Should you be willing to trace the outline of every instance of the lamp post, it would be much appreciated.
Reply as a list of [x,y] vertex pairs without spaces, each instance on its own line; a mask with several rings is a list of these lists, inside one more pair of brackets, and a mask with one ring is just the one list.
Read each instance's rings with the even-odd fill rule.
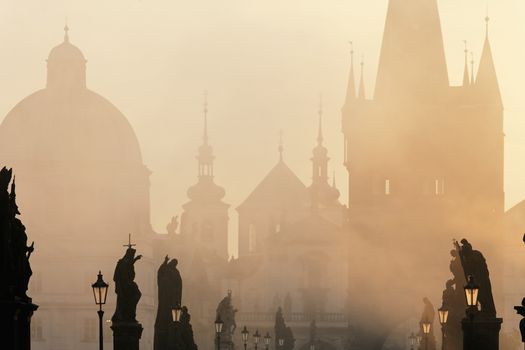
[[443,305],[438,310],[439,320],[441,325],[442,335],[442,350],[445,350],[445,327],[448,320],[448,316],[449,312]]
[[313,343],[311,343],[309,347],[310,350],[315,350],[315,344]]
[[242,331],[241,331],[243,343],[244,345],[244,350],[247,350],[247,346],[249,334],[249,332],[246,327],[245,325]]
[[266,350],[269,350],[269,346],[271,341],[271,337],[269,333],[270,332],[267,332],[264,338],[265,346]]
[[431,328],[431,323],[427,320],[422,323],[422,327],[424,335],[425,341],[425,350],[429,349],[428,348],[428,336],[430,332]]
[[258,344],[260,339],[260,335],[258,331],[257,329],[253,336],[254,338],[255,350],[257,350]]
[[282,349],[284,345],[284,338],[279,338],[278,341],[279,346],[280,350],[282,350]]
[[218,350],[220,350],[220,334],[221,334],[224,323],[220,317],[220,315],[217,315],[217,318],[215,322],[215,329],[217,337],[217,346]]
[[[479,290],[479,286],[475,283],[473,275],[468,275],[468,283],[464,287],[465,294],[468,308],[467,309],[467,315],[470,320],[470,341],[472,345],[474,338],[474,321],[473,323],[475,313],[477,310]],[[466,350],[470,348],[465,347]]]
[[477,309],[479,290],[479,286],[475,283],[473,275],[469,275],[468,278],[468,283],[464,287],[467,304],[470,310],[473,311]]
[[96,282],[92,284],[92,287],[94,295],[95,303],[99,306],[99,310],[97,311],[99,318],[99,350],[103,350],[103,328],[102,321],[104,313],[102,309],[102,305],[106,304],[107,293],[109,285],[103,280],[103,276],[99,270]]
[[415,345],[416,345],[417,339],[417,338],[414,333],[413,331],[408,338],[409,340],[410,349],[413,350]]

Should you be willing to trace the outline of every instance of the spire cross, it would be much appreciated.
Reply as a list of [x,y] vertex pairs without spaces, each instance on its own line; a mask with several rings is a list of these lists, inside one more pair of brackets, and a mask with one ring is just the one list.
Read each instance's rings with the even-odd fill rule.
[[131,234],[129,234],[128,239],[128,244],[123,245],[123,247],[128,247],[128,249],[133,248],[131,247],[136,246],[136,244],[132,244],[131,241]]
[[475,64],[474,58],[474,54],[471,50],[470,54],[471,56],[471,75],[472,83],[474,83],[474,62]]
[[68,21],[67,17],[65,17],[64,36],[64,40],[65,42],[69,42],[69,38],[68,33],[69,29],[68,25]]

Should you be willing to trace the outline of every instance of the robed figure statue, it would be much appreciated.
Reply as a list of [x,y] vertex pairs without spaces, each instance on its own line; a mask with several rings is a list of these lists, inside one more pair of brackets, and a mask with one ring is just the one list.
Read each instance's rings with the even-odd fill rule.
[[30,349],[30,328],[31,316],[38,306],[33,304],[31,299],[27,294],[28,286],[32,273],[29,260],[34,248],[33,242],[29,245],[25,227],[18,217],[20,213],[16,201],[16,188],[15,181],[12,177],[12,170],[4,167],[0,171],[0,296],[0,344],[2,349],[23,350]]
[[137,323],[136,316],[136,308],[142,294],[134,280],[135,278],[135,272],[134,265],[137,260],[141,259],[142,255],[135,256],[136,250],[131,247],[128,247],[123,258],[118,261],[114,274],[115,289],[117,296],[117,303],[115,312],[112,318],[112,322],[133,323]]
[[158,288],[158,309],[155,323],[154,346],[154,350],[166,350],[175,348],[171,343],[175,341],[174,328],[175,326],[172,314],[172,309],[181,307],[182,291],[182,279],[179,271],[177,267],[178,262],[176,258],[170,261],[167,255],[158,270],[157,278]]

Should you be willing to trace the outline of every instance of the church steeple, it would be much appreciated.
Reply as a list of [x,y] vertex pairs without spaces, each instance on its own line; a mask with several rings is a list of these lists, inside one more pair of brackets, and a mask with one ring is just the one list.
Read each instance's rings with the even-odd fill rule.
[[444,95],[448,89],[449,85],[437,0],[389,0],[388,10],[379,64],[375,95],[375,99],[395,102],[401,99],[417,100],[421,102],[431,102]]
[[318,113],[319,120],[318,129],[317,146],[313,149],[312,164],[312,184],[326,184],[328,179],[327,171],[327,167],[329,159],[327,155],[328,152],[326,148],[323,144],[322,123],[323,109],[322,100],[322,96],[320,99]]
[[464,54],[464,61],[465,59],[464,65],[463,84],[464,87],[466,87],[470,85],[471,81],[470,79],[468,59],[468,49],[467,42],[468,41],[464,40],[465,47]]
[[212,179],[214,174],[213,173],[213,166],[214,156],[212,147],[208,143],[207,117],[208,111],[207,93],[205,93],[203,107],[204,126],[203,129],[203,144],[199,148],[198,157],[197,155],[198,165],[198,175],[199,179],[207,178]]
[[359,100],[362,100],[366,99],[365,85],[364,80],[364,59],[363,57],[360,64],[361,68],[361,73],[359,87],[359,92],[358,96]]
[[350,69],[348,81],[346,94],[345,105],[352,103],[356,98],[355,78],[354,71],[354,55],[353,42],[350,42]]
[[489,19],[488,15],[485,19],[486,23],[486,32],[484,45],[479,65],[478,72],[476,79],[476,87],[479,97],[488,104],[495,105],[502,105],[502,100],[492,53],[489,37]]

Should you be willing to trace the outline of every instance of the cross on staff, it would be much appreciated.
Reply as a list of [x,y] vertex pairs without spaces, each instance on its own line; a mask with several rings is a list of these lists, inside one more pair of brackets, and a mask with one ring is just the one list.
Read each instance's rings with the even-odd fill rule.
[[128,244],[123,245],[123,247],[128,247],[128,249],[134,247],[132,246],[136,246],[136,244],[132,244],[131,241],[131,234],[129,234],[128,240]]

